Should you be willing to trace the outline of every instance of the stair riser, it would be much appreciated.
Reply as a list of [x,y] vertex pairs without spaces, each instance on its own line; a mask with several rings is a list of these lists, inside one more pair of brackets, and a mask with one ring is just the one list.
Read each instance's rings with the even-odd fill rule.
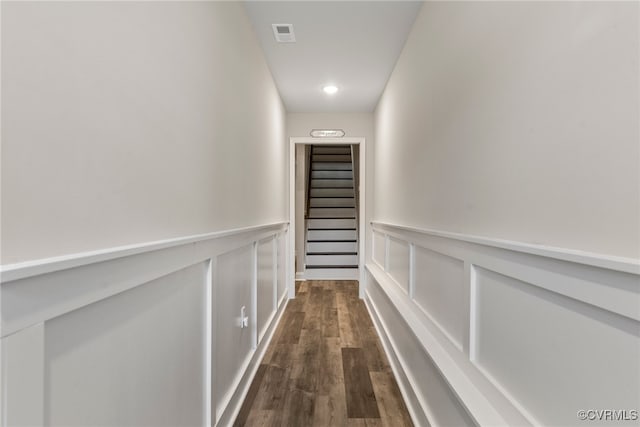
[[351,155],[329,154],[312,154],[312,162],[346,162],[351,163]]
[[346,171],[334,170],[332,171],[312,171],[311,176],[312,179],[352,179],[352,171]]
[[307,240],[311,241],[316,240],[330,240],[334,241],[347,240],[357,240],[357,234],[356,230],[309,230],[307,234]]
[[316,171],[317,170],[336,170],[351,171],[352,167],[351,163],[331,163],[324,162],[320,163],[312,163],[312,170]]
[[324,188],[328,187],[335,188],[335,187],[344,188],[346,187],[349,188],[353,187],[353,180],[351,179],[338,180],[328,179],[311,179],[311,188]]
[[313,252],[330,253],[334,253],[357,252],[357,242],[308,242],[306,251],[309,253]]
[[340,207],[355,208],[355,198],[312,198],[310,201],[310,207]]
[[343,228],[356,229],[356,219],[309,219],[307,223],[308,228],[315,229],[338,229]]
[[306,255],[306,266],[320,266],[324,265],[331,266],[349,266],[358,264],[358,255]]
[[316,189],[311,189],[311,198],[320,197],[342,197],[346,196],[349,197],[354,197],[354,190],[349,188],[320,188]]
[[312,218],[355,218],[355,208],[309,208],[309,217]]

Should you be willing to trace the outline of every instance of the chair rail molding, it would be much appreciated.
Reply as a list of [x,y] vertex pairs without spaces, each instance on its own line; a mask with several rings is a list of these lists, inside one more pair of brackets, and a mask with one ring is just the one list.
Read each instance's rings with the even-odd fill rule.
[[637,410],[640,394],[640,266],[638,260],[604,256],[582,252],[376,222],[372,222],[372,259],[367,264],[366,302],[385,345],[412,413],[417,420],[425,419],[432,425],[565,425],[577,423],[576,411],[588,408],[613,408],[621,410]]

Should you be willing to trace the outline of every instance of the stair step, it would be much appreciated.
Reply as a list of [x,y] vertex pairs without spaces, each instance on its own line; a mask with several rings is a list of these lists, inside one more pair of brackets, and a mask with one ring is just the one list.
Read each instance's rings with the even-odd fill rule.
[[352,171],[334,170],[322,170],[320,171],[311,171],[311,179],[353,179]]
[[351,188],[312,188],[309,195],[313,198],[322,197],[354,197],[354,190]]
[[309,218],[355,218],[355,208],[309,208]]
[[358,266],[358,255],[306,255],[306,267],[315,266]]
[[306,249],[307,253],[348,253],[357,254],[357,242],[308,242]]
[[353,188],[353,179],[311,179],[311,188]]
[[356,229],[356,219],[340,219],[322,218],[320,219],[307,219],[307,228],[310,229]]
[[351,155],[351,150],[350,146],[346,145],[342,145],[340,146],[313,146],[313,154],[343,154]]
[[352,171],[352,167],[351,163],[343,163],[321,162],[315,162],[317,163],[312,163],[311,167],[312,171],[317,171],[321,170],[324,171],[331,170],[335,170]]
[[310,198],[310,207],[342,207],[355,208],[355,198]]
[[351,163],[351,154],[312,154],[312,162],[344,162]]
[[318,230],[309,230],[307,233],[307,242],[320,241],[357,241],[357,231],[355,230],[324,229]]

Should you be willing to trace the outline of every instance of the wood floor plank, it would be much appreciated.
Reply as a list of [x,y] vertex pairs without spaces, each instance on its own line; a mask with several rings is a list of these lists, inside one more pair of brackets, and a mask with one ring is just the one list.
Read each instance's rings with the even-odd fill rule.
[[335,386],[342,386],[344,389],[344,380],[342,356],[339,338],[322,338],[322,345],[320,353],[319,367],[317,389],[317,394],[329,394],[333,391]]
[[281,413],[280,426],[311,426],[313,423],[313,418],[315,407],[315,397],[314,393],[307,392],[296,388],[294,384],[290,381],[289,389],[288,389],[284,407]]
[[347,412],[349,418],[380,418],[379,412],[374,391],[371,382],[367,365],[365,359],[363,350],[360,348],[342,348],[343,371],[344,377]]
[[336,295],[338,315],[338,324],[342,347],[360,347],[360,340],[353,328],[351,317],[349,312],[348,297],[344,292],[338,292]]
[[390,372],[370,372],[371,380],[376,397],[381,418],[384,426],[395,427],[412,427],[413,425],[399,389],[395,380]]
[[296,388],[308,392],[315,393],[317,385],[320,370],[321,348],[322,337],[320,336],[319,331],[313,331],[303,330],[301,334],[300,341],[298,348],[298,360],[294,363],[291,377],[295,382]]
[[252,410],[246,422],[246,426],[259,427],[274,427],[278,426],[277,420],[277,412],[270,410]]
[[234,427],[240,427],[244,426],[249,416],[250,412],[262,383],[262,380],[268,366],[261,364],[258,368],[248,392],[242,405],[238,415],[234,424]]
[[269,365],[265,370],[262,382],[254,403],[253,407],[262,410],[283,410],[291,369],[284,369],[277,366]]
[[279,339],[279,343],[284,344],[297,344],[299,341],[300,335],[304,321],[305,312],[291,312],[287,318],[286,324],[284,326],[283,332]]

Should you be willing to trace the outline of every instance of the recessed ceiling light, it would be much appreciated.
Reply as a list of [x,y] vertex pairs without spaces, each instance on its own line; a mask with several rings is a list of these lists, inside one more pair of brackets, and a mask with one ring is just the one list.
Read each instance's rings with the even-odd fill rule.
[[332,95],[338,92],[338,87],[337,87],[333,85],[328,85],[323,87],[323,91],[327,94]]

